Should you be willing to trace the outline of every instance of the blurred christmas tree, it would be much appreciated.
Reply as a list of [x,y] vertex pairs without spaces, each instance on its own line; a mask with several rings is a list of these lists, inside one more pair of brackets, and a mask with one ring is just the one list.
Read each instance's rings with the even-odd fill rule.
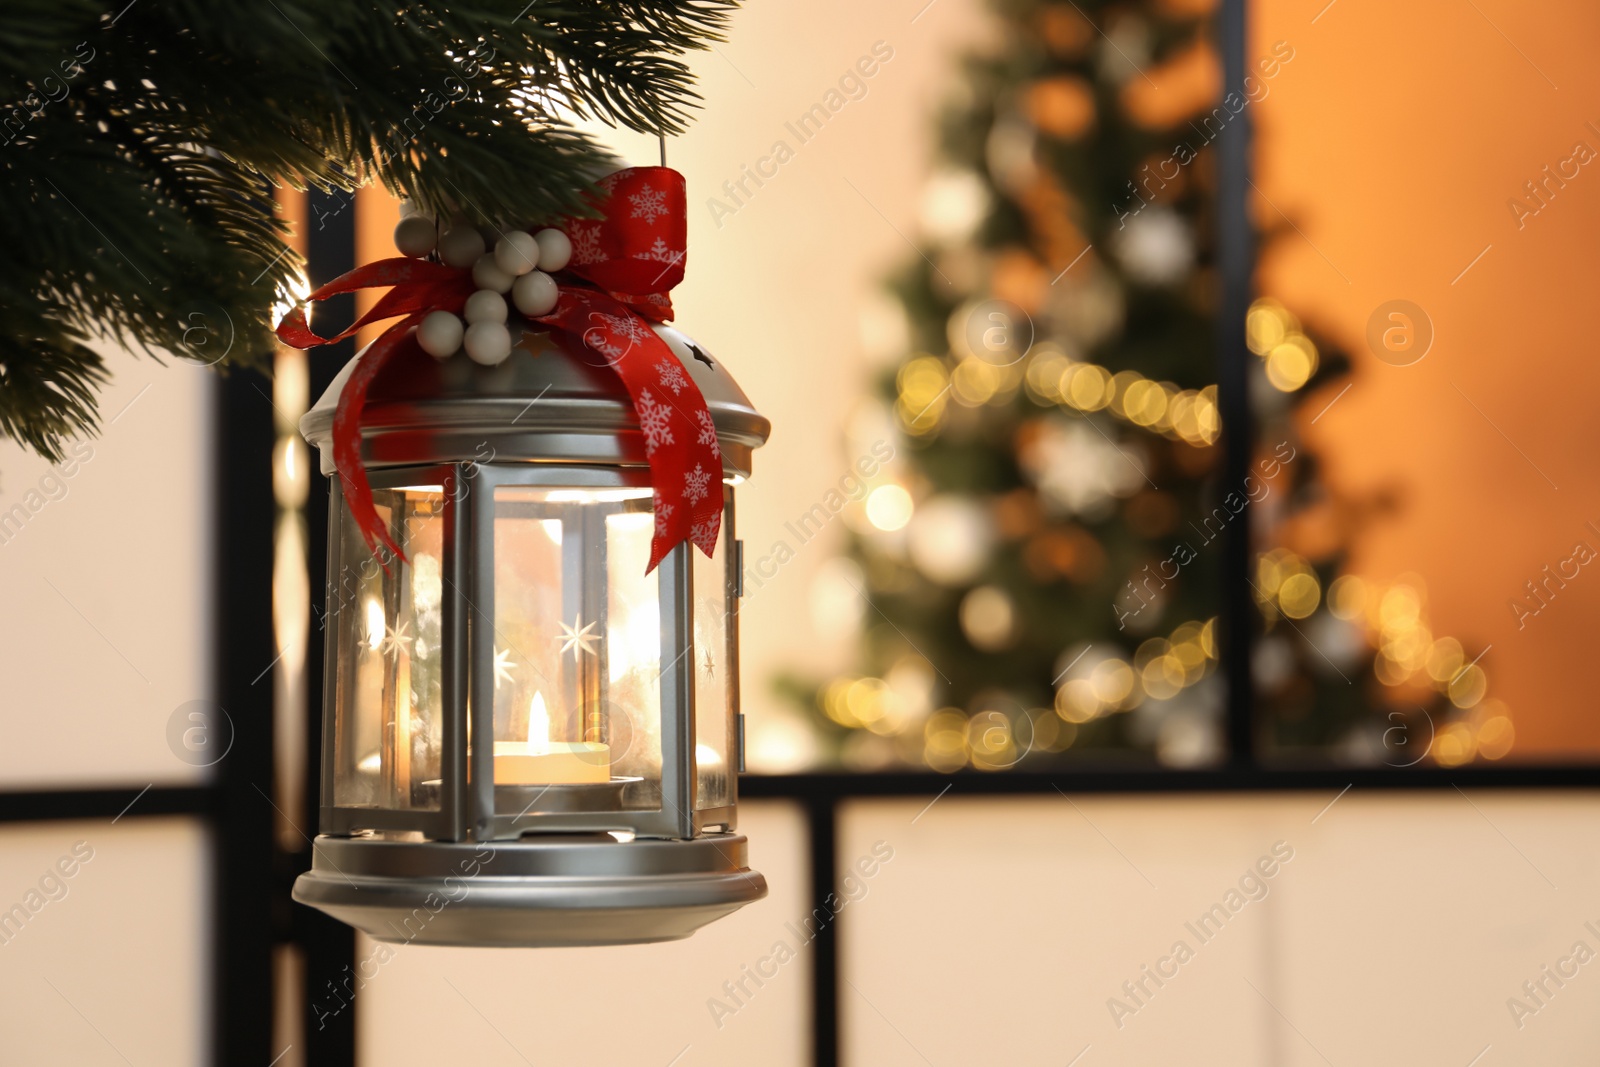
[[[1226,136],[1244,102],[1222,101],[1209,4],[1176,0],[1091,3],[1001,0],[999,44],[966,58],[940,125],[941,163],[925,190],[922,255],[895,282],[889,324],[905,355],[883,385],[879,415],[856,421],[859,453],[892,421],[898,456],[856,510],[841,581],[862,599],[864,673],[794,690],[813,698],[820,731],[846,766],[1005,769],[1091,755],[1196,766],[1222,758],[1223,685],[1215,670],[1222,539],[1247,522],[1261,546],[1254,583],[1264,631],[1255,655],[1258,707],[1270,750],[1316,749],[1356,762],[1449,762],[1504,755],[1513,740],[1504,708],[1484,699],[1485,674],[1456,641],[1431,634],[1419,578],[1377,589],[1341,571],[1354,529],[1381,501],[1337,500],[1295,429],[1337,393],[1349,363],[1311,338],[1287,307],[1257,300],[1247,322],[1260,431],[1250,480],[1220,485],[1215,377],[1214,141]],[[1294,57],[1282,43],[1252,65],[1252,100]]]

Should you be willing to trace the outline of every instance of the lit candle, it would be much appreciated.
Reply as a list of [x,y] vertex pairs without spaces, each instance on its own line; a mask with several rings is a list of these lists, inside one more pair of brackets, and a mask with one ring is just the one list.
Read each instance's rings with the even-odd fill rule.
[[530,706],[528,738],[527,742],[499,741],[494,742],[494,774],[496,785],[530,785],[609,782],[610,776],[609,746],[603,743],[589,742],[557,742],[549,740],[550,720],[542,693],[536,693]]

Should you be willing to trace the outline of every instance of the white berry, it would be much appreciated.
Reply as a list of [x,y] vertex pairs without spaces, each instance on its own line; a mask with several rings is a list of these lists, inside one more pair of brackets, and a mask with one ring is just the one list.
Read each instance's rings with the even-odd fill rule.
[[521,231],[512,231],[503,235],[496,244],[493,254],[496,264],[504,271],[514,276],[524,275],[538,267],[541,250],[539,245],[531,234]]
[[424,317],[417,330],[417,341],[425,352],[437,359],[445,359],[454,354],[462,345],[464,330],[461,320],[455,315],[447,311],[439,310],[430,313]]
[[511,338],[508,328],[501,323],[489,322],[477,322],[466,329],[464,343],[467,354],[473,361],[486,366],[498,365],[509,356],[511,349]]
[[550,275],[541,270],[535,270],[516,279],[512,289],[512,299],[520,313],[529,317],[538,317],[549,313],[556,305],[559,294],[558,286]]
[[504,297],[493,290],[481,289],[472,294],[465,303],[464,316],[468,324],[476,324],[481,322],[504,323],[509,315]]
[[394,243],[401,254],[408,257],[420,258],[433,251],[437,242],[436,226],[433,220],[425,216],[412,214],[402,219],[397,225],[394,232]]
[[572,248],[570,240],[564,232],[553,228],[548,228],[540,231],[534,236],[539,248],[539,267],[546,272],[559,271],[567,266],[571,258]]
[[486,250],[484,238],[474,228],[458,225],[448,230],[440,237],[438,247],[441,258],[449,266],[459,268],[470,268]]
[[505,293],[511,289],[514,279],[512,275],[499,267],[494,256],[489,254],[483,254],[474,262],[472,273],[473,279],[478,288],[491,290],[497,293]]

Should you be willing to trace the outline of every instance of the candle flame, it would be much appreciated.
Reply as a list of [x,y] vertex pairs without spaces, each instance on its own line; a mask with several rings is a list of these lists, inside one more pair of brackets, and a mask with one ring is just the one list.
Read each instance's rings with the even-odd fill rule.
[[369,648],[375,651],[382,645],[386,630],[386,620],[383,607],[376,598],[368,598],[365,605],[365,618],[366,641]]
[[550,720],[546,703],[541,692],[536,692],[530,705],[527,742],[532,747],[545,748],[550,740]]

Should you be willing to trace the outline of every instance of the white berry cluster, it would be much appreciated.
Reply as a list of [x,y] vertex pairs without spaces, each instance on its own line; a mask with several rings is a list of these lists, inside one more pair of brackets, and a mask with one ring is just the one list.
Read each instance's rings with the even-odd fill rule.
[[444,310],[430,312],[417,327],[417,343],[434,358],[445,360],[463,347],[471,360],[489,367],[503,362],[509,356],[513,342],[506,323],[508,317],[507,294],[519,313],[530,318],[548,314],[557,304],[558,288],[550,273],[563,269],[571,259],[572,247],[566,233],[550,227],[533,233],[518,230],[502,231],[491,252],[480,230],[455,222],[440,233],[437,221],[423,214],[407,214],[396,227],[394,239],[400,254],[418,259],[435,253],[448,266],[471,269],[476,289],[464,306],[465,325],[459,316]]

